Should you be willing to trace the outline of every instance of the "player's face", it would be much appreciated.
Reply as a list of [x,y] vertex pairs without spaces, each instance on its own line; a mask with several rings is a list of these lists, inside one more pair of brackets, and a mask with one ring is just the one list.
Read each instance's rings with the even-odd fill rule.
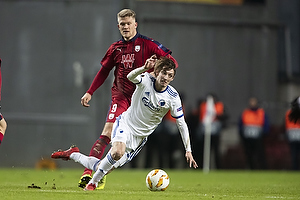
[[119,30],[125,41],[129,41],[131,39],[136,35],[137,31],[137,23],[133,17],[123,17],[118,19],[118,26]]
[[156,82],[155,85],[157,90],[161,91],[165,90],[170,83],[174,78],[174,74],[175,74],[173,69],[169,70],[161,70],[156,78]]

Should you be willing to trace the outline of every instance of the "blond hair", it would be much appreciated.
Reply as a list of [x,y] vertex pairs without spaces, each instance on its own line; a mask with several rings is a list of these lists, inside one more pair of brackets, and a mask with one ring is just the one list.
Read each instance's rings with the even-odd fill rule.
[[121,10],[117,15],[118,20],[119,18],[130,17],[134,18],[135,19],[136,18],[136,14],[133,10],[129,9],[125,9]]

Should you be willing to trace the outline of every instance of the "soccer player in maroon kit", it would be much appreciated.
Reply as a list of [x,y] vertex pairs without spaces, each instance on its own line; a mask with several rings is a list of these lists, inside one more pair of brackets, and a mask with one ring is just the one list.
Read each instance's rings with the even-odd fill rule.
[[[92,147],[89,155],[100,159],[104,152],[106,146],[110,143],[113,124],[116,118],[122,113],[127,110],[131,103],[131,97],[135,89],[135,85],[127,79],[127,74],[134,69],[144,64],[147,59],[154,55],[158,58],[162,56],[171,58],[178,67],[177,61],[171,56],[171,51],[158,42],[152,39],[142,35],[137,32],[137,28],[136,15],[134,11],[129,9],[123,9],[117,14],[118,28],[122,36],[120,40],[114,43],[110,46],[101,62],[102,67],[98,72],[88,90],[81,99],[81,104],[86,107],[90,107],[89,102],[94,92],[101,86],[108,76],[111,70],[115,67],[114,74],[115,78],[111,90],[112,98],[107,117],[103,130],[99,138]],[[92,171],[86,168],[79,182],[79,187],[84,188],[91,178]],[[105,176],[102,184],[98,184],[98,188],[103,189],[105,182]]]
[[[2,114],[0,112],[0,146],[1,144],[7,127],[7,124]],[[1,92],[2,82],[1,67],[1,63],[2,61],[0,57],[0,101],[1,99]]]

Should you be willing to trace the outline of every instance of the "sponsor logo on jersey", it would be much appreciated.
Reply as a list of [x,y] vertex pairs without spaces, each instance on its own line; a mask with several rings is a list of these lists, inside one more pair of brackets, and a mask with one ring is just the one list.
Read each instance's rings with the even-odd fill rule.
[[135,54],[125,54],[127,55],[122,55],[122,59],[121,63],[122,63],[125,69],[132,68],[133,66],[133,64],[135,60]]
[[143,97],[142,99],[142,103],[143,102],[145,106],[147,106],[150,110],[157,111],[157,112],[160,111],[160,107],[159,106],[155,106],[147,97]]

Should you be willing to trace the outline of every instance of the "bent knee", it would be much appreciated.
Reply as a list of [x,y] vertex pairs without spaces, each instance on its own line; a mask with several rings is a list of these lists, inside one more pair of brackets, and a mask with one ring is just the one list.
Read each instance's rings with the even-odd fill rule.
[[116,151],[112,153],[111,154],[112,158],[116,161],[118,161],[124,154],[124,152],[120,150]]

